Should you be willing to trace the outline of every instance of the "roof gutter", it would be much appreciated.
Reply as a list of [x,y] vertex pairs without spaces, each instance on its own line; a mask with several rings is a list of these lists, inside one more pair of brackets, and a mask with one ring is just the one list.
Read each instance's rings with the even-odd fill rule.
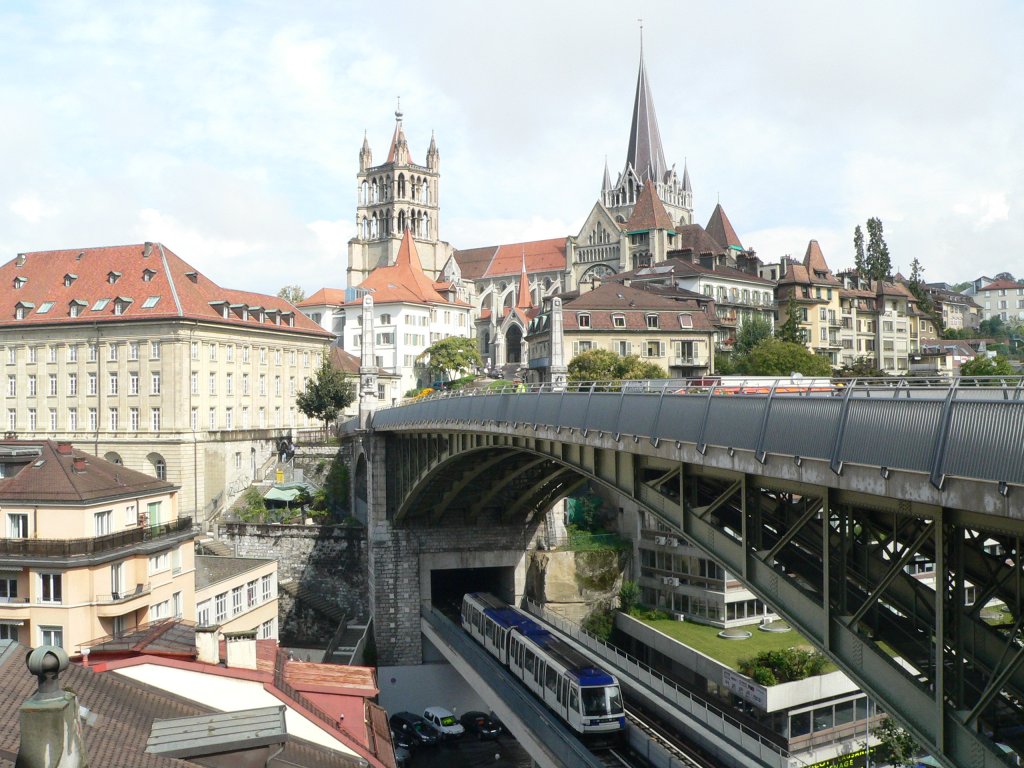
[[160,252],[162,265],[167,276],[168,282],[179,317],[184,315],[181,304],[169,267],[163,244],[158,242],[156,244]]

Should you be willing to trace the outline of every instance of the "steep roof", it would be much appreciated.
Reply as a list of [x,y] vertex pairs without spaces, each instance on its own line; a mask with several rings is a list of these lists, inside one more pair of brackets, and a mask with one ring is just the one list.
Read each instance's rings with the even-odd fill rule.
[[634,169],[641,181],[654,180],[659,182],[664,181],[667,168],[651,90],[647,78],[642,50],[639,67],[627,155],[627,163]]
[[396,110],[396,124],[394,133],[391,142],[387,162],[391,163],[395,162],[398,157],[400,150],[405,149],[406,157],[411,163],[411,153],[409,153],[407,141],[404,132],[402,120],[402,113]]
[[361,362],[359,357],[335,345],[331,345],[329,352],[329,358],[332,366],[344,373],[354,375],[358,374]]
[[823,253],[817,240],[810,240],[805,254],[804,265],[807,270],[808,275],[812,282],[825,282],[838,284],[838,280],[833,276],[825,260]]
[[742,244],[732,225],[720,203],[716,205],[706,228],[707,234],[720,244],[723,248],[732,246],[743,250]]
[[28,454],[33,454],[16,474],[0,480],[0,504],[31,501],[43,503],[86,504],[105,499],[170,492],[178,486],[74,448],[69,444],[46,440],[1,440],[0,455],[8,463],[16,462]]
[[[105,323],[185,318],[239,327],[269,327],[286,332],[311,334],[326,338],[332,336],[285,300],[275,296],[222,288],[160,243],[137,244],[24,253],[0,267],[0,327]],[[221,307],[225,305],[259,307],[266,313],[261,321],[253,312],[244,320],[241,312],[229,311],[227,317],[222,316]],[[17,320],[14,311],[19,304],[25,309],[25,318]],[[76,317],[70,314],[72,301],[81,309]]]
[[642,188],[626,226],[627,231],[635,231],[659,229],[664,230],[673,230],[673,223],[657,193],[653,181],[647,180]]
[[527,272],[531,274],[541,272],[560,271],[566,268],[566,239],[563,237],[543,240],[495,245],[454,251],[454,256],[465,280],[477,280],[487,278],[518,275],[521,270],[522,259],[525,258]]
[[723,253],[725,249],[719,242],[709,235],[705,229],[699,224],[689,224],[676,227],[679,237],[675,247],[670,253],[678,251],[692,251],[695,255],[706,254],[714,254]]
[[533,303],[526,266],[525,256],[522,263],[516,308],[524,312],[528,312],[534,307]]
[[[434,287],[434,281],[424,273],[410,230],[406,228],[394,265],[377,267],[364,280],[358,288],[372,291],[374,304],[392,303],[451,304]],[[362,299],[355,299],[348,304],[360,304]]]
[[[651,291],[615,283],[606,283],[564,303],[564,321],[566,330],[578,330],[577,312],[585,312],[591,315],[589,330],[639,331],[648,329],[646,315],[659,314],[659,326],[662,331],[682,330],[678,318],[679,314],[690,314],[692,326],[685,331],[711,331],[714,327],[696,300],[670,298],[660,291]],[[615,326],[611,315],[624,315],[625,326]]]
[[318,290],[295,306],[300,308],[316,306],[333,305],[343,305],[345,302],[345,289],[329,288],[325,287]]
[[1015,289],[1024,288],[1024,283],[1021,283],[1010,280],[1000,279],[986,285],[978,289],[978,292],[986,292],[996,290]]

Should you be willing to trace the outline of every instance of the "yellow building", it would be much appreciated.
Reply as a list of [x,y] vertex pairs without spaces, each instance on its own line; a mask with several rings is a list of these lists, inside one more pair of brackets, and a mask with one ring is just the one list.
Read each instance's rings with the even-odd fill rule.
[[802,263],[786,261],[776,291],[779,320],[778,325],[785,325],[789,314],[790,298],[794,301],[798,316],[798,321],[808,348],[813,352],[827,357],[834,367],[840,364],[839,354],[842,347],[839,336],[842,325],[840,299],[841,282],[831,273],[817,240],[811,240]]
[[331,335],[281,298],[222,288],[158,242],[137,245],[24,253],[0,267],[0,420],[6,433],[21,438],[70,440],[115,463],[168,480],[179,486],[182,509],[202,523],[268,470],[280,439],[306,427],[319,428],[296,410],[296,395],[316,372]]
[[100,459],[60,441],[0,441],[0,501],[3,529],[0,539],[0,638],[16,640],[31,646],[45,644],[60,645],[72,653],[94,639],[116,635],[151,621],[194,616],[194,556],[192,519],[180,518],[176,485]]
[[277,560],[265,559],[197,555],[195,588],[196,620],[199,626],[218,626],[222,633],[257,631],[257,639],[278,639],[278,611]]

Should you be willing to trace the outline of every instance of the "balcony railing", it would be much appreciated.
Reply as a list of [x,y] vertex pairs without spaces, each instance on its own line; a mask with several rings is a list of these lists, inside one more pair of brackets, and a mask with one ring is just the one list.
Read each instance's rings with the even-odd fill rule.
[[98,554],[121,548],[176,535],[192,530],[192,517],[183,517],[166,524],[131,529],[96,537],[64,540],[8,538],[0,539],[0,556],[72,557]]
[[673,356],[668,359],[669,367],[684,367],[707,366],[707,362],[702,358],[694,356]]
[[137,584],[131,588],[126,588],[126,591],[115,592],[107,595],[97,595],[96,602],[101,605],[111,605],[129,601],[135,598],[147,595],[151,592],[151,586],[148,582],[144,584]]

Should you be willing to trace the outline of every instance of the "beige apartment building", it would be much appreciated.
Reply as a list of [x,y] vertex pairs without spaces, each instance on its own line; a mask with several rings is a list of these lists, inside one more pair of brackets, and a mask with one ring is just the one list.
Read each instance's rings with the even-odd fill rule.
[[179,485],[182,512],[204,521],[265,472],[280,438],[314,424],[296,410],[295,397],[317,370],[331,335],[281,298],[221,288],[158,242],[135,245],[26,253],[0,266],[0,420],[8,437],[68,439],[96,456]]
[[140,625],[164,619],[194,616],[194,556],[192,519],[179,517],[178,494],[175,484],[119,466],[72,447],[70,443],[45,440],[20,441],[0,440],[0,501],[3,529],[0,539],[0,637],[31,645],[49,644],[61,646],[73,654],[93,640],[122,633]]
[[841,326],[840,281],[831,273],[817,240],[811,240],[802,263],[789,260],[785,261],[776,291],[779,326],[788,320],[790,298],[795,301],[799,324],[809,349],[815,353],[827,357],[833,366],[840,366],[840,332]]
[[840,342],[842,347],[839,364],[852,364],[861,359],[867,359],[877,368],[893,375],[907,374],[910,370],[912,358],[919,352],[921,339],[936,335],[931,319],[918,309],[915,297],[905,285],[899,282],[877,281],[864,278],[851,270],[839,274],[843,285],[840,291],[841,319]]
[[202,626],[218,626],[221,633],[231,633],[255,631],[258,639],[278,639],[278,611],[277,560],[265,559],[196,555],[195,601],[197,625]]

